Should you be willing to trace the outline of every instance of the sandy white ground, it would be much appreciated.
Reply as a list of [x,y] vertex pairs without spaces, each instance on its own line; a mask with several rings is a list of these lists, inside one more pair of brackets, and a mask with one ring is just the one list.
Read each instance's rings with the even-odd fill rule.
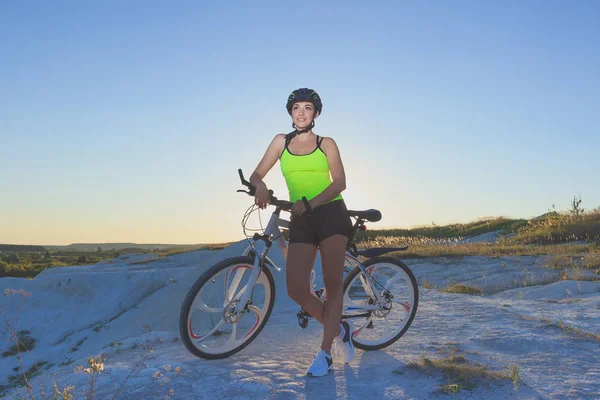
[[[531,399],[600,398],[600,340],[593,338],[600,336],[600,282],[580,281],[560,281],[534,287],[531,282],[552,282],[559,273],[546,267],[547,257],[468,257],[448,259],[407,260],[422,286],[443,287],[451,282],[484,288],[485,296],[446,293],[420,286],[420,301],[417,315],[408,333],[388,349],[374,352],[357,351],[356,359],[349,365],[335,364],[335,373],[319,379],[305,377],[304,372],[318,348],[320,327],[312,319],[306,331],[299,328],[295,317],[298,307],[289,299],[285,290],[285,271],[274,273],[277,285],[275,308],[266,328],[252,344],[240,353],[224,360],[208,361],[191,356],[178,339],[178,314],[185,294],[195,279],[216,260],[242,253],[242,242],[221,251],[199,251],[173,256],[154,262],[139,263],[152,255],[132,255],[90,266],[57,268],[45,271],[33,280],[2,277],[0,289],[22,289],[32,294],[24,300],[18,324],[19,330],[28,330],[37,341],[33,351],[23,354],[27,369],[35,362],[47,361],[42,374],[33,379],[34,394],[41,390],[49,392],[54,380],[61,386],[76,385],[76,398],[84,398],[81,393],[87,386],[87,375],[72,373],[77,365],[87,366],[87,356],[101,354],[106,357],[105,368],[99,379],[95,399],[110,399],[141,357],[144,345],[150,344],[154,351],[129,379],[117,399],[161,399],[171,391],[172,399],[421,399],[440,398]],[[407,364],[424,356],[435,358],[454,345],[470,363],[482,363],[490,370],[505,370],[511,362],[518,365],[523,382],[517,391],[509,380],[498,383],[480,382],[475,388],[452,395],[440,394],[439,387],[449,382],[439,373],[429,373],[407,368]],[[0,306],[14,323],[21,299],[18,295],[0,296]],[[15,356],[0,358],[0,385],[6,385],[18,363]],[[26,398],[23,388],[4,391],[4,399]],[[0,338],[10,337],[3,322],[0,326]],[[0,354],[12,345],[1,341]],[[284,266],[275,248],[274,260]]]

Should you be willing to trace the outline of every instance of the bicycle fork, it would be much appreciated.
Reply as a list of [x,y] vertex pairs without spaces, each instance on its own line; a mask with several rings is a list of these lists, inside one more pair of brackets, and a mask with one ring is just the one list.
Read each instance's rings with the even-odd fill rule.
[[[236,271],[236,275],[234,275],[231,286],[228,289],[226,301],[228,303],[224,305],[226,309],[229,309],[229,318],[232,320],[237,320],[247,309],[248,304],[250,303],[253,290],[256,283],[261,272],[261,265],[264,265],[265,253],[255,256],[252,271],[247,283],[235,298],[233,296],[239,284],[242,277],[243,271]],[[235,306],[232,305],[236,302]]]

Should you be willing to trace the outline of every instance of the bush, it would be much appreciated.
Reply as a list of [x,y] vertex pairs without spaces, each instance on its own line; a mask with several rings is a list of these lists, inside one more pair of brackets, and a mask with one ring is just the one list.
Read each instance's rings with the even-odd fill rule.
[[3,257],[4,261],[5,261],[10,264],[16,264],[20,262],[20,259],[17,253],[8,253],[7,255]]

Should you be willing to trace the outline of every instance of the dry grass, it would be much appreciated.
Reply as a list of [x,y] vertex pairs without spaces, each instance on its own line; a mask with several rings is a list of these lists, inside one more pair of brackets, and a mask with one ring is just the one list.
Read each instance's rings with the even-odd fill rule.
[[546,326],[558,328],[568,334],[580,337],[580,338],[588,340],[592,340],[600,342],[600,334],[585,331],[576,327],[568,326],[561,320],[557,322],[552,320],[548,318],[539,318],[539,321],[543,322]]
[[422,237],[402,237],[378,236],[362,242],[357,246],[361,248],[392,247],[410,246],[407,251],[400,252],[396,255],[405,258],[447,257],[478,256],[495,257],[504,256],[525,256],[548,255],[584,254],[600,255],[600,251],[597,245],[593,244],[551,245],[536,245],[510,244],[505,242],[493,243],[461,243],[459,239],[444,239],[440,240]]
[[[408,229],[373,230],[357,234],[356,240],[359,248],[409,246],[409,251],[401,253],[403,258],[468,256],[521,256],[577,254],[593,254],[600,258],[600,208],[592,211],[578,214],[553,212],[542,217],[530,220],[522,220],[502,218],[489,218],[463,224],[454,224],[443,226],[431,226]],[[501,237],[495,243],[464,243],[464,238],[488,232],[500,232]],[[593,262],[598,265],[598,258]]]
[[10,375],[7,377],[8,383],[8,387],[20,387],[24,386],[29,385],[29,380],[37,376],[42,374],[45,366],[45,370],[46,370],[53,366],[46,361],[42,361],[36,363],[23,373],[20,373],[20,369],[17,370],[18,373],[14,375]]
[[437,289],[437,287],[434,283],[426,279],[422,281],[422,287],[426,289]]
[[482,295],[484,294],[482,289],[475,287],[468,286],[463,284],[451,284],[444,288],[439,291],[451,293],[457,293],[473,295]]
[[221,250],[235,243],[236,242],[230,242],[228,243],[224,243],[201,245],[195,246],[183,247],[171,248],[164,251],[156,252],[154,253],[155,257],[144,260],[137,261],[130,263],[133,265],[140,265],[147,264],[163,260],[167,257],[186,253],[198,250]]
[[518,390],[519,387],[522,381],[520,374],[520,368],[515,364],[510,362],[507,373],[509,379],[511,379],[513,383],[515,391]]
[[431,225],[415,227],[411,229],[391,229],[381,230],[373,229],[357,235],[357,239],[360,241],[371,239],[378,236],[414,237],[415,238],[423,237],[439,239],[450,239],[466,237],[494,231],[501,231],[507,234],[527,225],[528,221],[523,219],[511,219],[503,217],[488,217],[465,223],[458,223],[446,225]]
[[582,254],[578,255],[570,254],[553,255],[548,261],[548,267],[559,270],[565,270],[569,269],[574,270],[591,270],[600,275],[600,254],[591,253],[593,254]]
[[200,245],[199,248],[209,250],[221,250],[226,248],[231,245],[237,243],[235,242],[227,242],[225,243],[220,243],[208,244]]
[[17,333],[17,337],[18,343],[16,342],[6,351],[2,355],[2,357],[7,357],[17,355],[20,353],[30,351],[35,347],[36,339],[30,336],[30,331],[22,330]]
[[137,261],[130,263],[135,265],[146,264],[156,262],[162,260],[167,257],[186,253],[199,250],[221,250],[225,248],[234,243],[233,241],[229,243],[225,243],[202,245],[190,246],[171,248],[164,250],[165,251],[154,252],[155,257],[149,259]]
[[165,256],[161,256],[157,257],[151,258],[144,260],[136,261],[129,263],[132,265],[140,265],[152,263],[158,261],[159,261],[165,258]]
[[438,352],[442,354],[442,357],[436,359],[423,356],[420,361],[414,361],[407,364],[408,367],[434,375],[442,375],[448,382],[439,387],[440,392],[445,393],[456,393],[463,389],[468,390],[474,389],[478,383],[485,382],[498,382],[504,380],[512,380],[516,390],[520,382],[519,368],[513,364],[509,365],[508,371],[488,371],[484,365],[475,363],[469,363],[463,355],[457,354],[459,351],[458,345],[454,344],[448,344],[448,348],[440,348]]
[[526,225],[521,227],[516,230],[516,234],[511,240],[517,242],[528,244],[555,244],[578,240],[593,241],[597,242],[600,241],[600,207],[590,212],[585,212],[580,214],[572,212],[565,213],[553,212],[547,214],[544,217],[530,220]]

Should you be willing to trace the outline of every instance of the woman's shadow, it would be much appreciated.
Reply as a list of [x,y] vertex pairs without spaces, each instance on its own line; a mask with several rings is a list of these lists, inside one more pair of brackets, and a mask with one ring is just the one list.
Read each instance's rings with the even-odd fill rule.
[[404,378],[408,382],[406,377],[396,374],[392,371],[403,370],[405,366],[404,362],[395,358],[383,351],[372,351],[364,352],[357,349],[357,358],[351,363],[346,365],[337,360],[334,365],[334,371],[325,377],[315,378],[305,377],[305,399],[347,399],[374,400],[389,397],[389,387],[393,384],[392,380],[397,381],[396,385],[401,385]]

